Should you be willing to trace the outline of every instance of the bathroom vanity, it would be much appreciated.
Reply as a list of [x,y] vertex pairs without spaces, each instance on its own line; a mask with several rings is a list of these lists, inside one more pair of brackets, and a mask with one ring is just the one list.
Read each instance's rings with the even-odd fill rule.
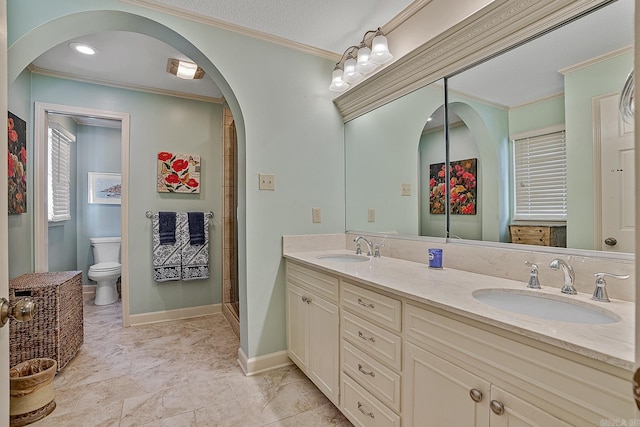
[[356,257],[353,250],[338,249],[315,251],[288,252],[285,244],[287,301],[287,335],[289,356],[355,426],[438,426],[445,425],[478,426],[538,425],[542,426],[601,425],[608,420],[627,420],[633,418],[632,382],[634,305],[629,302],[613,300],[609,303],[594,303],[585,292],[569,297],[560,296],[559,289],[545,286],[535,296],[559,300],[573,298],[572,303],[606,316],[592,324],[550,320],[494,308],[473,296],[488,292],[526,294],[526,282],[453,269],[430,270],[426,264],[388,257]]

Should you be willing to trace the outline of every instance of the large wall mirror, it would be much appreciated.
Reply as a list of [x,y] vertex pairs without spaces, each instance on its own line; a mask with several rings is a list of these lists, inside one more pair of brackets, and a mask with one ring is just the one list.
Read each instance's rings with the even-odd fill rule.
[[[633,252],[634,220],[634,165],[632,125],[623,121],[617,109],[620,92],[633,65],[634,0],[617,0],[482,63],[427,86],[345,124],[347,209],[346,222],[348,230],[456,238],[511,243],[510,225],[548,225],[565,232],[562,244],[574,249]],[[553,138],[548,148],[557,152],[556,138],[565,146],[566,190],[542,186],[531,198],[533,206],[544,206],[546,196],[565,198],[566,218],[556,212],[539,217],[515,214],[515,187],[528,188],[526,181],[514,177],[514,154],[514,141],[537,141]],[[437,172],[444,171],[446,138],[448,145],[450,195],[448,204],[441,194],[445,184]],[[549,163],[536,166],[534,156],[524,155],[538,172],[548,170]],[[448,216],[438,208],[439,200],[450,210]],[[448,105],[444,108],[444,86],[447,90]],[[368,216],[371,207],[375,209],[374,216]]]

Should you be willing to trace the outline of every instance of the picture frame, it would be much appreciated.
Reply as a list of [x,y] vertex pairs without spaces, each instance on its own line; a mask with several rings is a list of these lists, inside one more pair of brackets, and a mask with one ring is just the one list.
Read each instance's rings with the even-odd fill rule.
[[88,204],[121,204],[121,173],[116,173],[88,172]]

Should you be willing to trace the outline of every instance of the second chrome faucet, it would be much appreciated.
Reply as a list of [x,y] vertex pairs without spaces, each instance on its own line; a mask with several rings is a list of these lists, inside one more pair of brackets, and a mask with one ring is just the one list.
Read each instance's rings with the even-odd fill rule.
[[575,277],[574,268],[562,259],[553,259],[549,265],[550,268],[554,270],[562,270],[564,278],[564,283],[561,292],[567,294],[573,295],[578,294],[574,286]]
[[356,255],[362,254],[361,241],[364,241],[367,245],[368,251],[366,256],[372,256],[375,258],[380,258],[380,247],[385,245],[381,242],[379,242],[374,244],[364,237],[363,236],[359,236],[354,239],[354,241],[356,244]]

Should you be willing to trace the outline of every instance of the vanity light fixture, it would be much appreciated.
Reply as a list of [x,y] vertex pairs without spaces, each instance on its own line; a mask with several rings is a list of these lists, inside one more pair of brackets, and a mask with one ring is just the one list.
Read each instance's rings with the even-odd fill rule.
[[[341,58],[336,64],[332,76],[331,84],[329,90],[337,92],[344,92],[353,84],[357,83],[366,75],[371,73],[381,65],[390,61],[394,58],[389,51],[387,40],[380,28],[376,30],[370,30],[365,33],[359,46],[351,46],[345,50]],[[371,33],[375,33],[371,43],[371,48],[367,44],[367,36]]]
[[195,63],[188,61],[180,60],[173,58],[169,58],[167,64],[167,72],[176,76],[182,79],[190,80],[191,79],[202,79],[205,73],[203,69],[201,68]]
[[69,43],[69,47],[78,52],[85,55],[95,55],[99,53],[98,49],[90,45],[83,43],[75,42]]

